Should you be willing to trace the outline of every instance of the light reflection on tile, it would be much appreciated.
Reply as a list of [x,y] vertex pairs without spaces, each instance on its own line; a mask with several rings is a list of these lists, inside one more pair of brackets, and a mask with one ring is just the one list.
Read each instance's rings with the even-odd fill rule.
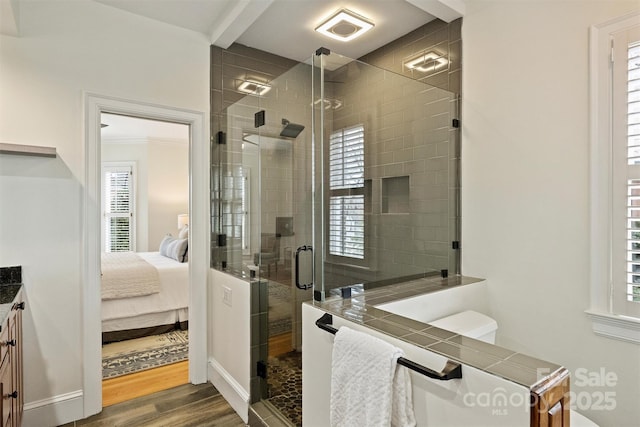
[[458,361],[476,367],[480,369],[484,369],[501,361],[501,359],[467,347],[458,346],[445,342],[439,342],[428,347],[429,350],[432,350]]

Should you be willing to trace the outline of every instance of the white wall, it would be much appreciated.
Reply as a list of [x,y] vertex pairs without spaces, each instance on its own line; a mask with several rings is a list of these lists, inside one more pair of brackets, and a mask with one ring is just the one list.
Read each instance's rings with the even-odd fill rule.
[[184,144],[160,142],[151,140],[149,150],[149,174],[148,179],[150,184],[148,188],[149,214],[148,222],[149,238],[149,252],[158,250],[162,238],[169,233],[177,237],[177,218],[179,214],[189,213],[189,154],[188,145]]
[[[69,411],[50,415],[46,422],[61,424],[82,417],[82,352],[81,214],[84,178],[83,119],[83,91],[198,111],[209,111],[209,43],[203,36],[146,19],[87,0],[21,2],[21,38],[0,35],[0,140],[11,143],[56,146],[59,154],[58,159],[40,159],[2,156],[0,160],[0,265],[23,265],[27,307],[24,325],[25,353],[25,400],[27,408],[37,412],[48,404],[67,400],[71,403]],[[27,410],[24,426],[34,425],[33,420]]]
[[182,213],[188,213],[189,203],[189,151],[188,142],[171,142],[145,139],[134,142],[111,142],[102,144],[102,162],[131,161],[136,162],[137,173],[135,194],[136,206],[136,248],[137,252],[157,251],[164,235],[171,234],[177,237],[177,216]]
[[[209,324],[214,325],[209,332],[208,346],[209,362],[209,378],[229,403],[244,420],[248,423],[248,411],[250,395],[250,371],[251,329],[250,325],[251,313],[251,286],[249,282],[210,268],[210,289],[208,303],[208,312]],[[224,292],[228,292],[230,302],[224,302]],[[257,325],[253,325],[254,331],[259,331]]]
[[[594,335],[584,310],[589,308],[589,211],[588,28],[639,8],[637,1],[469,1],[463,22],[462,175],[462,274],[488,279],[492,311],[499,324],[498,344],[564,365],[572,372],[572,391],[591,397],[598,392],[615,391],[616,408],[612,411],[578,409],[603,426],[636,426],[640,418],[640,346]],[[618,375],[616,387],[577,387],[575,373],[580,367],[596,373],[601,367]]]

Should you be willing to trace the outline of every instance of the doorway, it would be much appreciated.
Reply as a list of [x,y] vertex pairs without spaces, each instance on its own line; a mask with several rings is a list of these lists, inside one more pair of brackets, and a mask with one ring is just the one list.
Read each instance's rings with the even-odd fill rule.
[[196,384],[207,381],[206,322],[206,295],[208,244],[205,238],[208,232],[208,186],[207,181],[209,147],[207,143],[205,114],[200,112],[96,95],[87,93],[84,98],[85,112],[85,177],[83,227],[83,281],[84,285],[83,300],[83,339],[84,416],[87,417],[102,411],[101,320],[100,264],[101,242],[100,236],[101,154],[101,130],[100,121],[102,113],[108,113],[189,125],[189,225],[191,232],[188,237],[189,257],[189,352],[189,382]]
[[188,255],[189,167],[189,125],[102,112],[100,120],[101,132],[101,243],[103,407],[188,383],[188,315],[189,293]]

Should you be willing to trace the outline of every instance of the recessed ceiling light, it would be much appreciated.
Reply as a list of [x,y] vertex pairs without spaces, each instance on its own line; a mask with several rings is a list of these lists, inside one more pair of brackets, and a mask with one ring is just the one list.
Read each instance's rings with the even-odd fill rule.
[[267,84],[251,80],[246,80],[241,83],[238,88],[239,91],[249,94],[258,95],[263,95],[267,93],[272,87]]
[[365,18],[357,14],[346,9],[341,9],[322,24],[315,29],[315,31],[332,38],[344,42],[352,40],[360,36],[372,28],[374,24]]
[[447,58],[440,54],[434,51],[430,51],[425,53],[422,53],[418,56],[405,61],[405,67],[419,71],[424,72],[431,72],[436,71],[446,66],[449,62]]

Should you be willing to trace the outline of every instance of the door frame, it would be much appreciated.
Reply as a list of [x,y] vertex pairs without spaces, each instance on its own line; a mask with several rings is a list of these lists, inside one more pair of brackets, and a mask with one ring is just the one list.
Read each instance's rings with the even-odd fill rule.
[[209,162],[208,125],[203,112],[106,96],[85,92],[83,96],[84,110],[84,152],[85,182],[82,207],[82,275],[83,367],[83,404],[85,417],[102,412],[101,322],[100,263],[101,130],[100,121],[101,113],[113,113],[190,125],[189,158],[189,212],[190,218],[189,253],[189,381],[194,384],[207,382],[207,278],[209,254],[208,238],[209,234]]

